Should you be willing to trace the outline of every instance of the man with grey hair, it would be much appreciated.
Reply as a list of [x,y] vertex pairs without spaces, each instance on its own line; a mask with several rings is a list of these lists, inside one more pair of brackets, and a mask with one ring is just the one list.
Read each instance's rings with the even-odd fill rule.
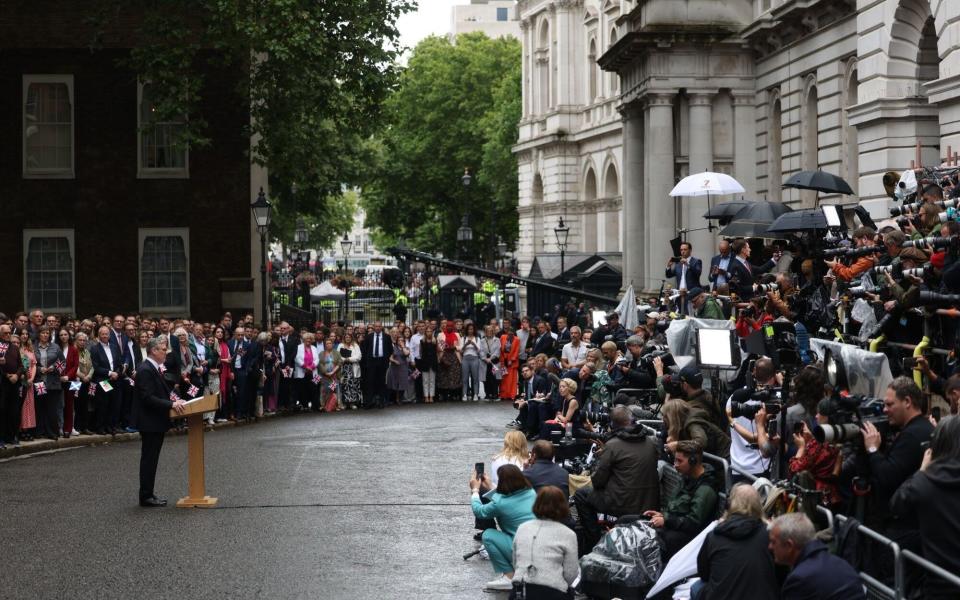
[[138,369],[135,381],[135,392],[134,415],[142,442],[140,469],[139,503],[143,507],[160,507],[166,505],[166,500],[155,497],[154,488],[157,467],[165,433],[170,427],[169,413],[171,409],[179,414],[183,414],[185,402],[171,392],[171,388],[161,373],[161,367],[166,357],[167,351],[166,342],[157,336],[147,342],[147,356]]
[[776,563],[792,567],[781,589],[781,600],[856,600],[866,598],[858,573],[842,558],[832,555],[824,544],[815,538],[816,532],[812,521],[804,513],[789,513],[775,518],[769,532],[770,538],[769,547]]

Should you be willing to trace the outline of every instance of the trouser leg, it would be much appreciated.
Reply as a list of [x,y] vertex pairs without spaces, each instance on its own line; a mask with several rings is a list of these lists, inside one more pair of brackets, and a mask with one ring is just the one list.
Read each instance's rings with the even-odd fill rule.
[[579,551],[581,555],[589,552],[602,536],[602,532],[598,523],[598,508],[591,499],[593,491],[591,487],[585,487],[578,490],[574,495],[574,502],[577,512],[579,524],[582,528],[584,532],[583,546]]
[[139,498],[141,501],[149,498],[154,495],[154,489],[156,474],[160,452],[164,441],[164,434],[152,432],[141,432],[142,448],[140,464],[140,479]]
[[513,572],[512,551],[512,544],[513,538],[505,533],[494,529],[488,529],[483,532],[482,539],[494,571],[498,574]]

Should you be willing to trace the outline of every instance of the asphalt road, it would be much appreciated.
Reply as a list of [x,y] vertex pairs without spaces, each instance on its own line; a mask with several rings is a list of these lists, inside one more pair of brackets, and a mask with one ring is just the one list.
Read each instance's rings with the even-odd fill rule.
[[474,461],[488,460],[500,448],[505,424],[515,413],[510,405],[480,403],[393,407],[382,411],[293,416],[206,434],[207,493],[220,499],[215,509],[178,509],[171,506],[187,489],[186,436],[167,437],[158,471],[157,494],[170,500],[171,507],[145,510],[137,505],[139,441],[80,448],[0,462],[0,539],[2,543],[0,598],[185,598],[438,599],[507,598],[481,591],[483,583],[494,577],[489,562],[473,558],[464,563],[462,554],[475,548],[467,483]]

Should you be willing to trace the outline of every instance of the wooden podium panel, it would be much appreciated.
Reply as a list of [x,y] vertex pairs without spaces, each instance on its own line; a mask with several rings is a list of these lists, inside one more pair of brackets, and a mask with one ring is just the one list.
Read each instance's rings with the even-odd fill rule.
[[187,418],[188,430],[188,465],[189,481],[188,496],[178,500],[176,506],[181,508],[190,507],[211,507],[217,504],[217,498],[213,498],[205,494],[204,433],[203,413],[217,411],[219,404],[219,394],[211,394],[191,401],[186,405],[184,413],[180,414],[171,409],[171,418]]

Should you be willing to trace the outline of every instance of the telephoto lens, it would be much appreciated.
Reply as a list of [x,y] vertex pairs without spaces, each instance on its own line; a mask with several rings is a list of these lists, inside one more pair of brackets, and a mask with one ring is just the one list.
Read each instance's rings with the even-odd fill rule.
[[919,293],[918,304],[922,305],[935,304],[960,304],[960,294],[943,294],[926,290],[920,290]]
[[893,273],[893,265],[880,265],[878,266],[872,267],[871,271],[876,274],[889,273]]
[[861,433],[860,427],[855,423],[846,423],[844,424],[829,424],[817,425],[813,431],[814,438],[820,443],[841,443],[857,439]]
[[901,247],[904,248],[923,248],[927,246],[930,246],[934,248],[943,248],[951,245],[957,239],[956,236],[949,236],[945,237],[939,236],[929,236],[924,238],[913,240],[908,240],[903,243]]
[[922,278],[925,277],[933,272],[933,267],[930,265],[926,265],[921,267],[909,269],[904,269],[903,272],[904,275],[909,275]]
[[843,256],[847,254],[852,248],[846,247],[839,247],[837,248],[827,249],[822,252],[825,257],[832,257]]
[[886,251],[885,246],[879,245],[881,246],[871,246],[852,249],[846,253],[846,257],[851,258],[857,258],[870,255],[876,253],[882,253]]
[[777,291],[779,288],[778,284],[774,283],[769,283],[767,284],[754,284],[754,292],[762,293],[766,292]]
[[894,207],[890,209],[890,213],[892,217],[897,217],[909,214],[918,211],[922,203],[920,201],[915,203],[905,204],[900,207]]

